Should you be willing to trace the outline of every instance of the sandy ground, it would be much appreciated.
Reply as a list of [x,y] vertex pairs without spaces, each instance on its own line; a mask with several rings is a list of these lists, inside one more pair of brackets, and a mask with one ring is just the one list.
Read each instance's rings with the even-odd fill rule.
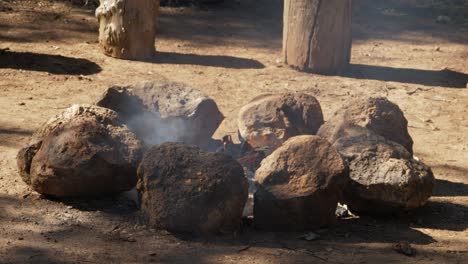
[[[468,256],[468,91],[468,28],[462,24],[437,24],[432,16],[419,16],[393,7],[386,1],[371,1],[369,5],[356,10],[353,25],[354,34],[351,70],[341,76],[323,76],[296,72],[280,63],[282,6],[279,0],[240,1],[212,8],[163,8],[160,23],[160,32],[156,40],[158,55],[153,62],[124,61],[106,57],[100,52],[97,42],[97,23],[91,10],[74,7],[58,1],[0,1],[0,49],[9,47],[10,51],[0,55],[0,263],[312,263],[466,263]],[[298,90],[309,93],[319,98],[326,118],[350,98],[362,96],[385,96],[399,104],[409,121],[410,132],[415,142],[415,155],[432,167],[437,179],[437,186],[428,204],[417,211],[387,218],[358,217],[340,220],[334,227],[317,231],[321,236],[320,240],[309,242],[296,238],[302,234],[257,232],[247,226],[234,236],[199,239],[173,235],[163,231],[153,230],[139,222],[134,204],[124,196],[88,201],[56,201],[45,199],[30,190],[21,180],[16,169],[15,155],[41,123],[74,103],[93,103],[107,87],[116,84],[130,84],[141,80],[165,78],[198,87],[216,100],[226,119],[214,136],[236,133],[236,116],[240,107],[258,94]],[[418,252],[413,258],[394,252],[391,245],[402,240],[408,240]]]

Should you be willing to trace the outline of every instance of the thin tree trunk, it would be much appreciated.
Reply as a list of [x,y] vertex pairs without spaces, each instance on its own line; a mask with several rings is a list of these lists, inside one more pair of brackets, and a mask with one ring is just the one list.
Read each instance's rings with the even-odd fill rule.
[[323,74],[335,74],[340,72],[348,66],[350,61],[351,47],[351,30],[352,8],[352,0],[285,0],[284,13],[283,40],[283,54],[285,63],[301,71],[313,72]]
[[109,56],[124,59],[145,60],[154,56],[155,52],[155,47],[154,43],[155,39],[156,22],[159,6],[159,0],[100,0],[101,4],[96,11],[96,16],[100,24],[99,33],[99,41],[104,53]]

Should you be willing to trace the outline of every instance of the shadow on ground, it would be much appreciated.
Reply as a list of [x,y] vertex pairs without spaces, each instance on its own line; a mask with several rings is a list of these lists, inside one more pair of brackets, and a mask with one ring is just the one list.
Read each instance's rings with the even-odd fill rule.
[[462,181],[466,179],[466,175],[468,175],[468,168],[454,165],[446,164],[435,164],[431,166],[433,170],[437,175],[437,172],[441,171],[445,172],[446,176],[450,179],[457,179],[456,182],[445,179],[437,179],[435,188],[433,192],[433,197],[443,197],[468,196],[468,185]]
[[[339,220],[334,227],[313,231],[320,235],[320,239],[315,241],[306,241],[300,238],[305,232],[266,232],[254,230],[251,226],[245,226],[237,235],[227,235],[208,238],[184,237],[173,235],[163,231],[152,231],[144,227],[134,228],[135,222],[131,212],[120,214],[109,213],[109,208],[116,208],[117,200],[90,201],[94,208],[77,201],[71,202],[42,199],[36,194],[22,199],[10,196],[0,196],[0,209],[5,209],[0,216],[0,226],[5,226],[9,231],[4,239],[12,242],[0,251],[0,255],[7,253],[2,263],[110,263],[118,262],[159,263],[214,263],[219,262],[227,257],[239,260],[271,257],[273,262],[280,259],[286,263],[307,263],[314,262],[347,263],[338,261],[334,255],[338,249],[342,258],[354,259],[354,252],[358,251],[368,257],[384,256],[381,260],[393,259],[397,262],[405,257],[393,251],[391,245],[402,240],[408,241],[414,245],[426,245],[436,242],[432,237],[416,229],[417,227],[456,230],[464,230],[466,224],[462,215],[457,216],[458,221],[454,222],[454,213],[466,211],[466,207],[438,202],[431,202],[422,209],[406,215],[381,218],[364,217]],[[377,248],[368,247],[365,243],[375,244],[384,243],[383,247]],[[112,248],[117,250],[111,254],[97,248]],[[42,227],[29,232],[29,226],[35,225]],[[73,254],[65,248],[73,248]],[[49,231],[40,232],[41,228]]]
[[[33,132],[29,130],[20,129],[16,128],[8,128],[2,127],[0,124],[0,146],[10,147],[13,148],[17,148],[21,147],[24,142],[24,140],[28,137],[33,134]],[[18,136],[22,137],[22,139],[18,139]]]
[[162,52],[158,52],[153,62],[155,63],[164,64],[192,65],[196,65],[214,67],[218,67],[238,69],[261,69],[265,67],[263,64],[256,60],[251,59],[220,55],[208,55],[186,54],[182,53]]
[[457,196],[468,196],[468,185],[464,183],[458,182],[450,182],[452,181],[438,179],[436,183],[436,187],[434,191],[433,196],[452,196],[450,197]]
[[465,88],[468,81],[468,74],[466,74],[446,69],[438,71],[432,70],[413,69],[405,68],[396,68],[381,66],[357,64],[351,64],[346,72],[344,72],[341,76],[359,79],[370,79],[383,81],[418,84],[429,86],[439,86],[449,88]]
[[177,40],[190,42],[191,45],[202,46],[221,46],[226,45],[259,48],[270,48],[281,49],[282,38],[283,0],[266,0],[248,1],[242,0],[240,1],[227,1],[218,5],[211,5],[207,8],[201,9],[186,8],[182,9],[175,9],[163,8],[161,14],[159,21],[160,25],[158,29],[160,38]]
[[0,128],[0,136],[1,134],[10,135],[32,135],[32,131],[19,129],[8,129]]
[[101,72],[102,70],[100,66],[93,62],[82,58],[75,58],[58,55],[43,54],[30,52],[24,52],[4,51],[0,53],[0,69],[5,68],[36,71],[47,72],[53,74],[89,75]]

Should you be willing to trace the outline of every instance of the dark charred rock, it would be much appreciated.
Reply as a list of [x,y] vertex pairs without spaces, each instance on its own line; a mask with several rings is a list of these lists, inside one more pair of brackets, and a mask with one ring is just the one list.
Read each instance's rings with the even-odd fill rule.
[[147,81],[135,85],[124,87],[110,87],[96,104],[113,110],[119,113],[123,119],[129,126],[148,147],[157,144],[169,141],[186,143],[204,147],[209,144],[212,136],[224,118],[213,99],[210,98],[201,92],[182,84],[163,81]]
[[247,199],[248,191],[248,184],[241,166],[229,156],[219,153],[212,153],[206,152],[194,146],[189,146],[179,143],[165,143],[153,147],[147,151],[138,169],[138,176],[139,180],[137,186],[140,195],[141,209],[151,225],[174,232],[186,232],[201,235],[232,232],[238,229],[241,222],[242,212]]

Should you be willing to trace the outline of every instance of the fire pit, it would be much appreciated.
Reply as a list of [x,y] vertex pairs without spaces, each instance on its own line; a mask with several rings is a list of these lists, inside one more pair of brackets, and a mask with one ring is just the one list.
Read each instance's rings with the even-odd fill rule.
[[211,138],[224,118],[214,100],[197,90],[182,84],[163,81],[147,81],[134,85],[109,88],[94,106],[74,106],[48,122],[35,133],[29,145],[18,153],[18,167],[25,182],[38,192],[58,197],[100,195],[119,192],[137,187],[141,205],[141,212],[152,226],[178,232],[209,234],[232,232],[239,228],[241,217],[253,217],[256,228],[274,231],[306,230],[333,224],[338,202],[345,203],[354,211],[369,214],[392,213],[415,209],[423,205],[431,195],[435,180],[430,168],[412,157],[412,140],[408,133],[406,119],[398,106],[384,98],[370,98],[345,106],[324,124],[320,103],[313,97],[302,93],[259,96],[242,108],[239,115],[239,143],[235,143],[230,134],[218,141]]

